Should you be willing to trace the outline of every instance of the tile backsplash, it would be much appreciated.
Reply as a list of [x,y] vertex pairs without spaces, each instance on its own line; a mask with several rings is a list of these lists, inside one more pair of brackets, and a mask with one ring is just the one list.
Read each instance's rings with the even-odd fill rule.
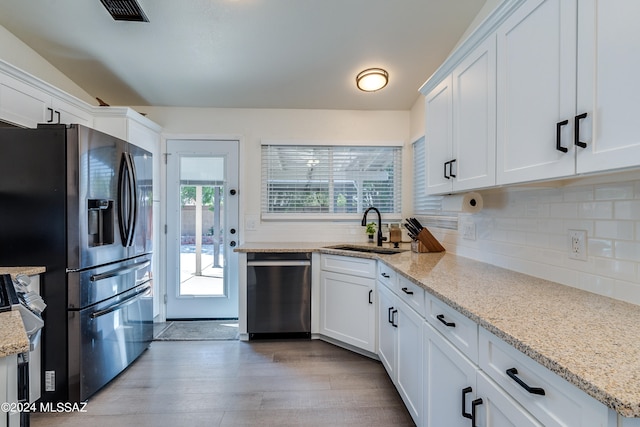
[[[475,240],[464,239],[461,231],[434,229],[434,234],[442,241],[449,252],[497,265],[506,268],[640,305],[640,178],[622,181],[581,184],[574,183],[560,188],[514,188],[498,189],[481,192],[484,200],[484,209],[478,214],[460,214],[458,230],[462,230],[465,223],[474,223],[476,230]],[[587,235],[587,260],[577,260],[569,257],[570,243],[569,230],[585,230]]]

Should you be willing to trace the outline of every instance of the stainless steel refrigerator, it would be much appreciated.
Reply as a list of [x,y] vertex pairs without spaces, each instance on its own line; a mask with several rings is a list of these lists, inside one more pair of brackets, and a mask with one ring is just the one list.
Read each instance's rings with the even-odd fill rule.
[[147,348],[152,338],[152,158],[150,153],[132,144],[80,125],[42,125],[35,129],[0,128],[0,265],[11,266],[41,265],[46,267],[41,286],[41,294],[47,305],[44,315],[42,351],[42,401],[84,401],[119,374]]

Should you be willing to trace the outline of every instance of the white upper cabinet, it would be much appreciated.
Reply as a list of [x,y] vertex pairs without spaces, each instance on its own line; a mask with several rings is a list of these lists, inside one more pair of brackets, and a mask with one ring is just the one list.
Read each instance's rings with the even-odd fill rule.
[[[0,119],[24,127],[33,128],[42,123],[56,124],[60,123],[67,124],[76,123],[92,127],[93,119],[90,106],[81,101],[64,94],[27,75],[23,76],[25,81],[6,73],[0,67]],[[4,66],[5,71],[9,71],[9,66]],[[15,69],[10,71],[19,74]]]
[[640,165],[640,131],[637,126],[639,113],[637,104],[640,97],[640,58],[638,54],[640,30],[637,20],[640,15],[640,1],[618,0],[601,1],[593,0],[580,0],[579,15],[578,59],[577,78],[578,87],[577,108],[578,113],[586,112],[587,116],[579,124],[579,141],[586,144],[586,148],[577,148],[577,173],[584,173],[602,170],[633,167]]
[[562,177],[575,174],[574,147],[571,141],[572,120],[575,116],[576,82],[576,19],[577,7],[576,0],[529,0],[513,13],[497,30],[498,65],[497,70],[497,184],[504,184]]
[[455,70],[428,94],[426,99],[427,194],[438,194],[490,186],[495,184],[495,153],[496,75],[495,36],[490,36],[458,65]]
[[606,2],[594,0],[503,0],[472,35],[459,46],[421,89],[426,98],[427,190],[428,194],[441,194],[500,185],[564,178],[587,173],[640,167],[640,132],[635,124],[636,100],[640,98],[640,60],[637,51],[640,29],[633,18],[640,16],[640,2],[617,0]]
[[462,62],[453,72],[453,150],[454,156],[453,169],[456,176],[452,178],[453,191],[458,191],[491,186],[495,185],[496,110],[496,37],[492,35],[469,55]]
[[453,132],[452,123],[453,111],[452,102],[453,98],[452,89],[452,79],[449,75],[427,95],[425,100],[426,126],[425,140],[426,146],[426,160],[427,194],[446,193],[452,191],[449,167],[453,158],[452,150]]

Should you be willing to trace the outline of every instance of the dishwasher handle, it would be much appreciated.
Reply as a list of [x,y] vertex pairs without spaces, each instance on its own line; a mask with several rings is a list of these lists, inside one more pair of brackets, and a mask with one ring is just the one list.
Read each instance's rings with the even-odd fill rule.
[[248,261],[246,265],[250,267],[253,266],[285,266],[283,267],[292,266],[310,266],[312,261],[306,260],[273,260],[271,261]]

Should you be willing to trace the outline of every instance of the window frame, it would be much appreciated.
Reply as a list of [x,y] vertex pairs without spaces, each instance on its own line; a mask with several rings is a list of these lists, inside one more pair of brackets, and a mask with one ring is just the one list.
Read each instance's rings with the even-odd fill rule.
[[[393,203],[395,212],[381,212],[382,217],[385,221],[400,220],[402,216],[402,167],[404,144],[400,141],[335,141],[313,140],[262,140],[260,148],[261,176],[261,199],[260,208],[262,220],[272,221],[285,220],[346,221],[361,220],[364,211],[368,206],[362,205],[362,212],[340,212],[333,209],[334,193],[329,189],[330,199],[329,212],[292,212],[288,213],[278,212],[268,212],[269,183],[267,179],[268,173],[264,170],[267,169],[264,146],[282,146],[299,147],[303,150],[313,146],[329,149],[333,147],[340,149],[348,147],[376,148],[385,147],[398,150],[394,166],[393,189]],[[330,188],[334,186],[327,182]]]

